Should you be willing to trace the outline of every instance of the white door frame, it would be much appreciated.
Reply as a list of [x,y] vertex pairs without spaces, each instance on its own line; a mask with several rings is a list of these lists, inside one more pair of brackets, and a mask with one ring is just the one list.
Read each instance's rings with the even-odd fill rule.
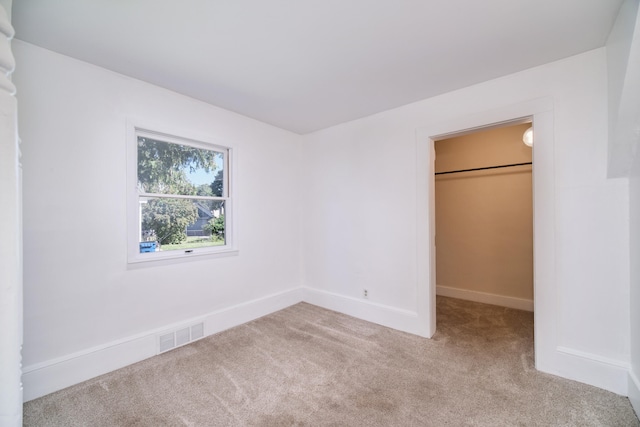
[[21,171],[19,143],[17,133],[17,102],[15,96],[16,89],[9,78],[15,66],[10,43],[14,33],[10,20],[10,2],[4,1],[0,3],[0,207],[0,276],[0,426],[22,426],[22,413],[23,395],[21,381],[21,357],[23,318],[22,297],[22,219]]
[[450,135],[474,131],[527,118],[533,121],[535,140],[533,147],[532,177],[533,181],[534,307],[535,364],[537,369],[548,372],[553,370],[557,338],[555,327],[557,315],[555,280],[555,197],[554,164],[553,105],[550,99],[544,98],[459,117],[417,129],[417,145],[416,149],[417,169],[416,203],[417,217],[417,310],[420,321],[420,335],[431,337],[436,331],[435,230],[435,187],[434,164],[434,141]]

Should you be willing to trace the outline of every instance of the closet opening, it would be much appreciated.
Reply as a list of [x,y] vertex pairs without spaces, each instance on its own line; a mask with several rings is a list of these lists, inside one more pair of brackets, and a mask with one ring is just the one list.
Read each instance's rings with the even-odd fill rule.
[[[523,136],[533,126],[530,118],[447,135],[434,141],[435,261],[436,328],[448,326],[452,322],[464,322],[461,312],[466,311],[467,319],[485,320],[487,328],[510,322],[530,324],[525,327],[533,343],[534,280],[533,187],[532,182],[533,160],[532,147],[523,141]],[[530,314],[513,312],[502,308],[526,311]],[[482,306],[476,303],[490,304],[493,308]]]

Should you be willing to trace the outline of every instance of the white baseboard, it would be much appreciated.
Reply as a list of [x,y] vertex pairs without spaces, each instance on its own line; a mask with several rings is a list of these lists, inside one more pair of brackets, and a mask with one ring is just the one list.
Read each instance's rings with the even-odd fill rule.
[[556,348],[557,356],[553,374],[597,387],[625,396],[629,396],[629,383],[630,363],[608,358],[574,349],[560,346]]
[[477,302],[517,309],[533,312],[534,310],[534,305],[533,300],[524,299],[493,294],[444,286],[436,286],[436,294],[438,295]]
[[296,288],[211,312],[204,315],[133,336],[101,345],[55,359],[25,367],[22,378],[25,402],[140,361],[158,354],[158,336],[168,330],[173,330],[204,321],[204,336],[211,335],[269,314],[302,301],[302,288]]
[[628,387],[628,396],[631,403],[636,413],[636,415],[640,417],[640,379],[635,373],[632,369],[629,370]]
[[[417,313],[364,300],[310,288],[295,288],[286,291],[215,311],[202,316],[133,336],[51,360],[25,367],[22,378],[25,402],[140,361],[158,354],[158,338],[160,334],[204,321],[204,335],[208,336],[269,314],[302,301],[405,332],[420,335],[420,322]],[[554,369],[550,373],[605,389],[629,397],[637,413],[640,413],[640,382],[628,363],[606,358],[564,347],[557,347]],[[460,298],[459,294],[452,295],[438,292],[438,294]],[[496,304],[495,300],[481,300],[489,303]],[[524,309],[520,306],[512,308]]]
[[303,290],[303,300],[311,304],[355,317],[364,320],[384,326],[417,335],[424,336],[423,332],[424,328],[420,328],[418,313],[414,312],[376,303],[369,300],[355,298],[311,288],[305,287]]

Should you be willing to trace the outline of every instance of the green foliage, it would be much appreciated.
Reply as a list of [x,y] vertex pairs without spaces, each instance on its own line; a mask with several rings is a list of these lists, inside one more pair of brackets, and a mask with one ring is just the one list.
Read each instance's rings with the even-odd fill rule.
[[211,186],[207,184],[203,184],[196,187],[196,195],[201,196],[213,196],[213,194]]
[[175,244],[180,243],[186,240],[187,236],[185,231],[187,226],[196,221],[198,217],[197,209],[191,200],[180,199],[152,199],[143,205],[142,214],[142,230],[154,230],[157,241],[161,244]]
[[[138,186],[142,192],[183,195],[214,196],[213,185],[204,184],[197,187],[189,181],[185,171],[193,172],[202,168],[206,173],[216,171],[216,157],[221,154],[210,150],[196,148],[142,137],[138,137]],[[162,245],[173,244],[178,244],[187,240],[186,227],[198,220],[198,210],[192,200],[176,199],[151,199],[142,207],[142,227],[148,234],[155,235],[155,239]],[[213,206],[213,201],[201,202]]]
[[166,193],[186,195],[196,195],[196,188],[187,179],[184,171],[186,167],[192,172],[198,169],[202,169],[209,173],[216,170],[215,160],[217,153],[213,151],[160,141],[138,136],[138,181],[142,191],[149,193]]
[[216,196],[223,196],[223,170],[219,170],[216,175],[215,179],[211,184],[211,186],[212,194]]
[[214,237],[220,238],[224,239],[225,229],[225,220],[224,215],[221,215],[217,218],[212,219],[202,228],[206,231],[210,233]]
[[210,236],[205,238],[197,239],[188,238],[185,242],[178,244],[173,244],[163,245],[162,250],[168,251],[173,250],[179,250],[199,248],[207,247],[211,247],[224,245],[224,240],[212,239]]

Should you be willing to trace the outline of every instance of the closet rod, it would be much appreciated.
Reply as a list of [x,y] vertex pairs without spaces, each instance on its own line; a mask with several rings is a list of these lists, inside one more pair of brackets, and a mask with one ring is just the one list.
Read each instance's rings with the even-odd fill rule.
[[532,165],[532,162],[526,162],[524,163],[517,163],[504,165],[492,166],[476,168],[459,170],[440,172],[436,172],[435,175],[451,174],[456,173],[476,171],[503,168],[512,167],[528,165]]

